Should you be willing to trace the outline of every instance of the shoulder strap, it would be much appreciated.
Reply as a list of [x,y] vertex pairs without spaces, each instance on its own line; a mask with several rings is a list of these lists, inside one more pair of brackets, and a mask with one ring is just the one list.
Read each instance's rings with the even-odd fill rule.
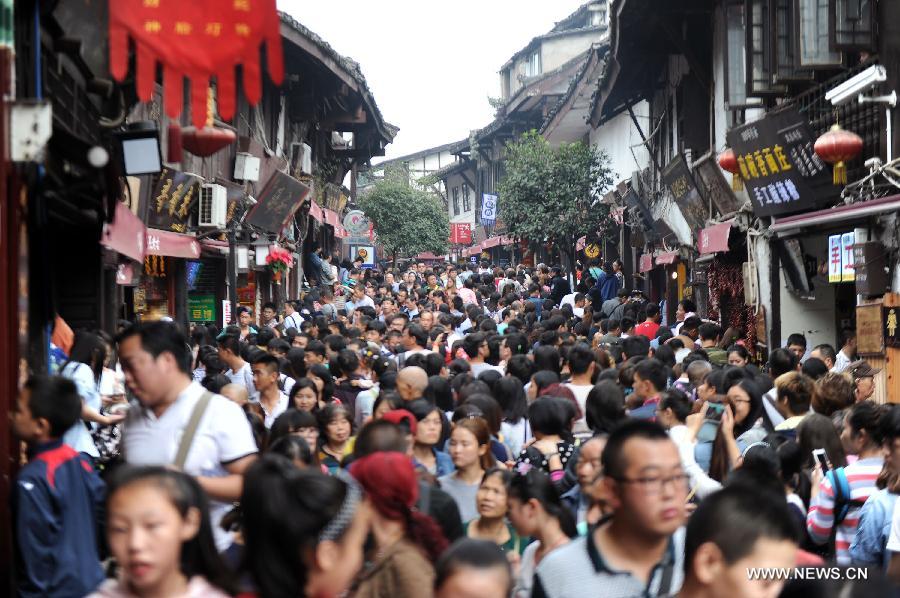
[[183,469],[187,457],[200,422],[213,396],[211,392],[205,391],[193,408],[190,418],[182,436],[173,464],[179,469]]
[[432,494],[430,485],[426,483],[420,483],[420,504],[419,511],[426,515],[430,515],[430,509]]

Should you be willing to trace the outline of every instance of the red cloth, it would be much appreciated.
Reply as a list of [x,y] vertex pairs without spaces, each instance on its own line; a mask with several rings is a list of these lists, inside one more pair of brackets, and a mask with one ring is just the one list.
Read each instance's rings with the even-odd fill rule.
[[654,339],[660,327],[660,324],[652,322],[646,322],[636,325],[634,330],[636,335],[642,335],[646,337],[651,340]]
[[374,506],[382,515],[390,519],[399,520],[406,519],[411,508],[415,505],[418,498],[418,482],[411,459],[405,454],[397,452],[378,452],[357,460],[351,464],[350,472],[363,488]]
[[382,419],[386,420],[398,425],[405,420],[409,427],[411,435],[415,435],[417,431],[417,421],[414,415],[406,409],[396,409],[388,412],[383,415]]

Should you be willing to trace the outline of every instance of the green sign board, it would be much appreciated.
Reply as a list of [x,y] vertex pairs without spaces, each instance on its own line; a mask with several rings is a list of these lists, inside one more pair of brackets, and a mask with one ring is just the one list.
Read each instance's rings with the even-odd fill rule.
[[189,321],[194,322],[216,322],[216,300],[215,295],[189,295],[188,300],[188,305]]

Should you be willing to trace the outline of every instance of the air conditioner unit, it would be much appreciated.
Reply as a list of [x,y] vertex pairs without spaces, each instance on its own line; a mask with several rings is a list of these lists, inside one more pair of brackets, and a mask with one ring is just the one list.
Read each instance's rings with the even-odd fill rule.
[[259,180],[260,166],[260,158],[248,153],[238,152],[235,159],[234,178],[236,180],[255,182]]
[[312,151],[310,146],[305,143],[293,142],[291,145],[291,161],[294,173],[312,175]]
[[745,305],[752,306],[758,302],[758,287],[757,270],[755,262],[744,262],[742,268],[744,287],[744,299]]
[[212,228],[225,228],[226,224],[227,205],[226,190],[224,186],[216,184],[203,184],[201,187],[198,204],[198,226]]

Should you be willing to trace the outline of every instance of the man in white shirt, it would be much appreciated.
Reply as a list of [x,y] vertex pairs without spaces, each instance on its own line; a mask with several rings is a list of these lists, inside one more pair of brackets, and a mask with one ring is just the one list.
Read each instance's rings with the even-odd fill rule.
[[279,389],[279,363],[276,357],[266,354],[257,358],[251,366],[253,375],[253,380],[258,392],[253,400],[259,403],[265,414],[264,424],[266,428],[270,429],[276,418],[287,410],[288,404],[288,396]]
[[[131,409],[125,422],[122,439],[123,454],[128,464],[173,466],[183,436],[197,404],[207,391],[198,383],[192,382],[190,372],[190,352],[185,338],[173,324],[160,322],[135,325],[121,334],[118,339],[118,354],[128,386],[140,403],[140,408]],[[220,395],[213,395],[196,430],[183,467],[185,472],[195,477],[210,499],[211,522],[219,551],[225,550],[231,543],[231,536],[219,526],[222,517],[241,496],[244,472],[256,458],[257,448],[249,424],[240,407]]]
[[570,348],[567,359],[571,376],[570,380],[565,384],[574,394],[582,413],[582,417],[576,421],[573,430],[576,435],[590,435],[590,430],[587,425],[586,418],[586,404],[587,396],[593,388],[592,378],[596,367],[593,353],[588,345],[584,343],[577,343]]
[[843,329],[842,334],[843,344],[840,350],[836,354],[834,366],[831,371],[837,373],[843,373],[853,361],[856,351],[857,342],[856,341],[856,334],[855,330],[849,329]]
[[298,306],[296,301],[287,301],[284,308],[285,316],[283,324],[285,329],[294,328],[299,332],[301,329],[301,325],[304,320],[300,313],[297,310]]
[[463,348],[469,358],[469,362],[472,377],[476,378],[484,371],[492,370],[504,373],[502,368],[498,366],[494,366],[486,363],[486,358],[490,355],[490,351],[486,335],[480,332],[470,334],[463,339]]
[[256,393],[252,372],[249,364],[241,357],[241,343],[236,335],[225,334],[217,339],[218,355],[228,368],[224,373],[228,378],[230,382],[236,384],[240,384],[246,387],[248,392],[251,397]]
[[345,306],[348,312],[348,315],[352,315],[353,311],[362,306],[368,306],[374,309],[375,307],[373,299],[366,294],[365,288],[362,284],[358,284],[354,287],[353,292],[352,301],[348,301]]
[[406,350],[402,355],[401,360],[401,366],[412,354],[429,354],[434,352],[426,348],[428,345],[428,335],[420,324],[410,323],[404,331],[402,339],[403,345]]

